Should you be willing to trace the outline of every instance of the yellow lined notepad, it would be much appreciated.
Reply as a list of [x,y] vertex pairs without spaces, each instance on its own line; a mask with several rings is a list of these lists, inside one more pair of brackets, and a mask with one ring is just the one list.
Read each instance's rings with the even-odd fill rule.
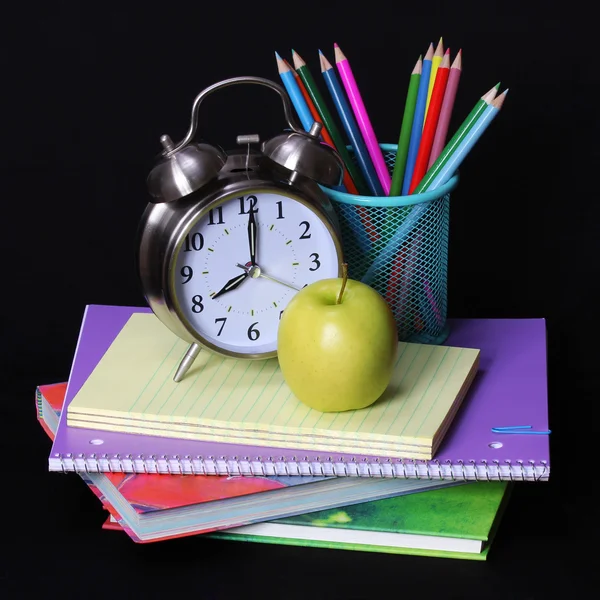
[[189,345],[170,332],[153,314],[136,313],[131,317],[68,407],[67,420],[69,426],[209,441],[355,454],[378,454],[382,456],[431,459],[454,416],[477,370],[479,350],[405,343],[400,343],[394,374],[386,392],[376,403],[364,409],[339,413],[320,413],[297,400],[284,381],[276,359],[257,361],[230,359],[202,351],[181,383],[173,382],[173,375]]

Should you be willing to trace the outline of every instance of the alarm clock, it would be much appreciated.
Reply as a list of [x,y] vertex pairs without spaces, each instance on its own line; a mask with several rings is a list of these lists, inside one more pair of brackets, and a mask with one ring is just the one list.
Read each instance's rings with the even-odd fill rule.
[[[177,145],[166,135],[161,136],[162,151],[147,180],[150,200],[141,218],[136,241],[136,262],[143,293],[149,306],[162,323],[190,345],[174,376],[180,382],[202,348],[224,356],[248,359],[266,359],[276,356],[278,323],[284,310],[296,292],[314,281],[341,276],[343,257],[338,223],[331,202],[320,187],[340,185],[343,174],[343,162],[335,150],[320,140],[321,123],[315,122],[308,132],[304,131],[293,115],[289,97],[283,88],[270,80],[248,76],[224,80],[205,89],[194,99],[190,126],[186,135]],[[203,100],[215,91],[237,84],[258,84],[279,93],[289,129],[256,147],[260,142],[259,135],[242,135],[237,137],[238,148],[228,152],[207,143],[192,142],[197,130],[199,108]]]

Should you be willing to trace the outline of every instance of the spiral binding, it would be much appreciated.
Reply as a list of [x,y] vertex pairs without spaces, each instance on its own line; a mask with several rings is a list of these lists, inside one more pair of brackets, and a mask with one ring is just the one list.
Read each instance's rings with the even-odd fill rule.
[[375,461],[353,459],[349,460],[329,458],[312,460],[308,457],[265,457],[189,456],[125,455],[87,455],[55,454],[49,458],[50,471],[98,473],[107,472],[141,473],[146,474],[252,476],[324,476],[392,477],[410,479],[433,479],[459,481],[536,481],[548,479],[550,470],[546,461],[520,460],[512,462],[495,460],[490,464],[486,460],[450,461],[404,459]]

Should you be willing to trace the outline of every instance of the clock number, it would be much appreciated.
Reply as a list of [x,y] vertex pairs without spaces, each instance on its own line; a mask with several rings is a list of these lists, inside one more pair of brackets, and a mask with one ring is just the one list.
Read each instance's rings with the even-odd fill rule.
[[202,303],[204,298],[200,295],[196,295],[192,297],[192,312],[197,314],[202,312],[204,309],[204,307]]
[[249,211],[255,213],[258,211],[258,207],[256,206],[257,202],[257,197],[252,195],[246,198],[249,203],[249,209],[245,211],[245,200],[243,196],[239,197],[240,205],[240,210],[239,214],[241,215],[245,214],[249,214]]
[[220,336],[222,332],[227,319],[228,318],[215,318],[215,324],[219,323],[220,321],[221,325],[217,334],[217,336]]
[[313,267],[309,267],[310,272],[311,271],[315,271],[319,269],[321,265],[320,261],[319,260],[319,254],[315,253],[311,253],[313,254],[310,254],[310,258],[312,258],[312,262],[316,265]]
[[310,225],[307,221],[302,221],[299,225],[300,227],[304,226],[305,228],[304,232],[303,232],[299,238],[300,239],[307,239],[311,238],[311,234],[309,233]]
[[[223,214],[223,210],[222,205],[218,207],[210,210],[209,213],[209,220],[208,225],[224,224]],[[215,209],[217,212],[218,219],[215,223],[214,217],[214,213]]]
[[281,320],[282,315],[284,311],[282,311],[284,310],[280,311],[279,316],[279,320]]
[[276,204],[278,208],[278,214],[277,219],[282,219],[284,218],[283,214],[282,201],[277,201]]
[[184,279],[186,280],[182,281],[182,285],[188,283],[191,279],[193,275],[193,271],[192,267],[188,266],[183,266],[181,269],[181,274]]
[[256,341],[260,336],[260,332],[255,327],[258,323],[259,322],[254,322],[256,323],[251,324],[247,332],[248,338],[252,341]]
[[184,251],[189,252],[193,250],[198,251],[202,249],[204,245],[204,239],[201,233],[198,232],[192,235],[188,234],[185,239],[185,246]]

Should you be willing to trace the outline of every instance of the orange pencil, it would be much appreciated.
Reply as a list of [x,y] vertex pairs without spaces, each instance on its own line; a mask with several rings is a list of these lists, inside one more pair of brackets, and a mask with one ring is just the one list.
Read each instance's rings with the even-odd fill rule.
[[422,134],[408,194],[412,194],[426,173],[439,117],[450,70],[450,57],[448,48],[437,71],[430,104]]
[[[312,100],[304,83],[294,68],[289,63],[286,59],[283,59],[286,64],[290,69],[294,76],[296,82],[304,98],[314,120],[322,125],[321,135],[326,143],[335,149],[336,147],[334,142],[324,124],[321,117]],[[358,194],[358,190],[346,168],[344,169],[343,182],[349,194]]]

